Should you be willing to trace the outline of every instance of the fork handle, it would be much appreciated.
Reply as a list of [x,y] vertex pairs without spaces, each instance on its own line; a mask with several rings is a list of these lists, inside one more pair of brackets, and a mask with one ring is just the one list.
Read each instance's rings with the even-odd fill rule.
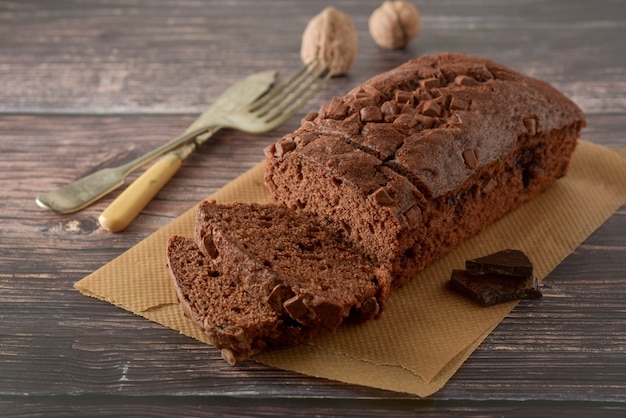
[[170,152],[162,157],[124,190],[100,215],[98,221],[102,227],[111,232],[120,232],[126,229],[142,210],[171,178],[179,169],[183,161],[196,147],[195,142],[191,142],[174,151]]
[[64,214],[75,212],[93,203],[124,184],[124,181],[129,174],[157,158],[183,145],[196,141],[201,142],[204,138],[208,138],[221,128],[217,123],[207,123],[206,125],[186,132],[182,135],[159,147],[129,162],[119,166],[102,169],[53,191],[43,193],[37,196],[36,202],[40,207],[48,209]]

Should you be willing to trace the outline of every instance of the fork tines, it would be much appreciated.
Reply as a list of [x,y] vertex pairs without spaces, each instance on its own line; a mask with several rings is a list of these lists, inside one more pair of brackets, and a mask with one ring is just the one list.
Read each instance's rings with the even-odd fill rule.
[[328,65],[318,60],[314,60],[301,68],[288,79],[272,90],[251,104],[249,110],[269,123],[270,122],[282,123],[292,116],[322,87],[326,80],[332,77],[332,73],[328,71]]

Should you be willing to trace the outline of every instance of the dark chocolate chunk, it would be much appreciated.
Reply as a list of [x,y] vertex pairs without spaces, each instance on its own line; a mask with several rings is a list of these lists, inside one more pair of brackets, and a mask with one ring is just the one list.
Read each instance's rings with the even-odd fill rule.
[[278,158],[282,157],[283,156],[287,153],[292,151],[297,148],[296,147],[296,143],[292,140],[287,138],[288,139],[283,139],[275,144],[275,150],[274,155]]
[[360,112],[361,122],[379,122],[383,121],[383,116],[382,112],[380,108],[376,106],[368,106],[361,109]]
[[497,274],[524,278],[533,275],[533,267],[532,263],[523,251],[511,249],[507,249],[482,257],[466,261],[466,268],[469,273],[474,275],[489,274]]
[[445,108],[449,110],[450,106],[452,100],[452,96],[449,94],[443,94],[436,98],[437,103],[438,103]]
[[213,236],[211,232],[209,231],[206,236],[203,237],[204,245],[204,250],[205,248],[204,255],[206,256],[213,259],[217,257],[219,253],[217,249],[213,240]]
[[380,312],[380,307],[375,297],[371,297],[363,302],[361,306],[357,308],[354,308],[349,317],[349,322],[354,323],[361,323],[376,317]]
[[471,274],[464,270],[454,270],[449,283],[450,289],[465,296],[466,296],[484,306],[490,306],[519,299],[540,298],[542,295],[538,288],[537,280],[534,276],[530,276],[523,278],[494,274],[475,275]]
[[415,118],[419,124],[423,126],[425,129],[429,129],[434,125],[435,121],[435,119],[431,117],[419,114],[415,114]]
[[497,185],[497,182],[493,179],[489,179],[484,185],[482,189],[482,192],[486,194],[490,193],[494,190]]
[[423,217],[421,209],[417,204],[415,204],[404,212],[404,216],[405,216],[408,224],[411,228],[415,227],[421,224]]
[[283,306],[286,312],[295,320],[303,324],[306,324],[306,319],[310,314],[309,310],[305,305],[301,296],[295,295],[283,303]]
[[381,106],[381,111],[384,116],[389,116],[396,115],[400,113],[400,109],[396,102],[390,101],[385,101]]
[[432,117],[440,117],[442,114],[443,110],[441,106],[437,103],[434,101],[429,101],[424,103],[424,106],[422,112],[424,115]]
[[400,90],[396,90],[395,95],[395,101],[399,104],[414,103],[414,97],[413,92]]
[[346,117],[348,113],[349,109],[348,105],[339,97],[333,97],[330,103],[326,108],[326,117],[332,119],[342,119]]
[[526,128],[528,135],[533,136],[537,135],[537,123],[536,119],[532,118],[525,118],[524,120],[523,118],[523,123]]
[[274,287],[267,299],[267,303],[274,311],[279,313],[283,312],[283,305],[285,301],[293,297],[294,293],[291,288],[291,287],[281,284]]
[[409,130],[417,126],[418,122],[414,117],[407,114],[400,114],[397,118],[392,124],[394,128],[395,128],[402,132]]
[[470,76],[464,75],[458,75],[455,79],[455,83],[461,86],[473,86],[478,84],[477,80]]
[[381,206],[389,206],[393,205],[394,201],[393,200],[389,195],[385,188],[382,187],[378,189],[370,196],[374,199],[375,202]]
[[314,111],[311,111],[305,115],[301,120],[301,122],[310,122],[314,120],[314,119],[318,117],[318,112]]
[[433,96],[429,91],[425,90],[416,90],[414,93],[415,98],[416,102],[420,102],[429,100],[433,99]]
[[462,154],[464,161],[468,168],[473,169],[477,167],[478,165],[478,160],[475,151],[471,149],[467,149],[469,150],[465,150]]
[[450,104],[450,109],[455,110],[468,110],[470,106],[470,102],[461,98],[457,97],[452,97]]
[[413,104],[411,103],[407,103],[403,105],[402,106],[400,112],[400,113],[412,115],[415,113],[415,108]]
[[[329,331],[335,330],[341,323],[343,319],[342,308],[339,304],[326,300],[324,300],[317,302],[313,300],[309,302],[305,300],[304,303],[310,311],[308,318],[316,324]],[[298,321],[302,323],[302,318]],[[309,325],[306,321],[305,325]]]
[[440,80],[437,78],[430,78],[428,79],[420,80],[420,86],[425,89],[428,90],[440,87]]

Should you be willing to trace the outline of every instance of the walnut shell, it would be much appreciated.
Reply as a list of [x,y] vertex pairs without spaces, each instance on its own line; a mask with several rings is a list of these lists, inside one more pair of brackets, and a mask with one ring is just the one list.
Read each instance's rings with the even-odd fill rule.
[[347,73],[356,60],[358,52],[358,36],[354,25],[350,17],[330,5],[310,20],[303,34],[300,54],[303,62],[308,63],[315,59],[319,59],[328,64],[330,72],[335,76]]
[[411,40],[417,36],[420,30],[420,16],[418,11],[414,5],[408,1],[398,0],[388,0],[383,2],[381,6],[375,10],[370,17],[369,22],[369,30],[372,37],[379,46],[389,49],[397,49],[404,48]]

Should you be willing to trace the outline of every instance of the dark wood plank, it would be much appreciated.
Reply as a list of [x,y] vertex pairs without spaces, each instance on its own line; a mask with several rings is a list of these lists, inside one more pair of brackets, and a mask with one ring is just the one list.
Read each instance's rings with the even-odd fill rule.
[[[87,394],[104,390],[168,395],[174,382],[179,396],[219,396],[224,393],[245,397],[274,396],[277,390],[270,382],[275,379],[291,383],[280,390],[281,397],[298,398],[304,396],[340,398],[408,399],[405,395],[341,384],[271,369],[252,363],[236,368],[226,367],[215,350],[106,304],[86,298],[72,289],[73,283],[118,255],[193,204],[230,179],[211,176],[222,163],[247,161],[251,166],[260,160],[258,149],[267,139],[258,139],[258,148],[232,147],[231,141],[244,141],[233,136],[224,141],[219,138],[196,160],[197,167],[184,167],[176,177],[181,187],[164,190],[154,208],[141,216],[128,234],[110,234],[98,228],[96,219],[105,202],[66,218],[34,207],[33,196],[47,180],[29,183],[20,175],[46,176],[36,159],[26,158],[44,131],[51,138],[61,134],[66,144],[57,149],[51,147],[42,153],[64,161],[67,147],[75,150],[77,161],[70,165],[68,177],[85,174],[93,149],[81,139],[90,132],[96,120],[111,139],[123,151],[128,133],[150,125],[162,134],[169,129],[178,132],[178,117],[80,117],[81,124],[66,130],[70,117],[8,116],[0,118],[5,132],[21,131],[25,122],[42,128],[2,154],[2,185],[13,199],[5,202],[5,212],[14,214],[3,221],[3,260],[0,276],[0,314],[3,324],[20,324],[20,333],[2,341],[2,355],[12,360],[2,364],[0,387],[12,388],[4,394],[16,395],[27,392],[38,396],[72,393]],[[523,302],[503,323],[435,399],[461,399],[469,393],[473,399],[491,399],[495,390],[503,397],[590,399],[616,400],[624,391],[625,316],[625,261],[621,254],[626,246],[625,211],[620,211],[547,279],[544,300]],[[585,389],[563,395],[573,380],[584,381]],[[111,162],[132,158],[134,150],[108,157]],[[138,142],[154,142],[152,131],[139,136]],[[166,378],[153,380],[155,368]],[[488,382],[484,380],[485,368],[490,369]],[[602,125],[613,118],[598,117]],[[590,117],[590,127],[596,126],[596,117]],[[225,154],[235,152],[242,153],[227,159]],[[200,176],[207,184],[194,183]],[[540,384],[543,391],[534,392]],[[607,318],[607,308],[613,315]]]
[[[282,1],[187,2],[183,5],[171,0],[153,1],[139,6],[130,1],[64,1],[51,2],[14,2],[0,17],[0,28],[8,28],[0,38],[0,60],[3,64],[3,90],[0,111],[30,113],[60,112],[149,113],[198,113],[225,87],[250,72],[271,68],[292,70],[299,65],[300,36],[309,19],[327,4],[316,2],[289,3]],[[526,73],[549,81],[576,100],[587,113],[621,112],[626,109],[622,94],[626,89],[626,56],[615,49],[619,39],[623,39],[626,14],[620,2],[603,1],[592,8],[584,1],[522,1],[514,5],[502,0],[454,2],[425,1],[419,3],[423,24],[421,36],[404,51],[383,51],[372,42],[367,31],[367,18],[379,2],[350,0],[336,6],[352,17],[359,32],[360,50],[359,58],[349,76],[338,79],[329,89],[341,92],[371,76],[416,56],[447,51],[458,51],[490,57]]]

